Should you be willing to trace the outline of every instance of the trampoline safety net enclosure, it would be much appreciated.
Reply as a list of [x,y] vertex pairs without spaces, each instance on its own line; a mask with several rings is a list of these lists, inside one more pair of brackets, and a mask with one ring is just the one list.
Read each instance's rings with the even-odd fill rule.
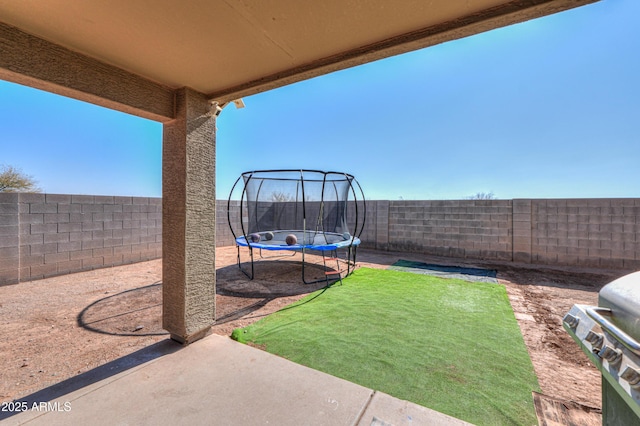
[[[242,173],[235,183],[230,193],[227,208],[227,218],[238,249],[238,267],[252,280],[254,276],[254,249],[275,251],[284,250],[302,253],[302,280],[306,283],[321,281],[308,281],[305,275],[305,253],[320,254],[326,270],[325,279],[330,277],[339,278],[352,272],[355,265],[356,251],[365,222],[366,210],[363,191],[355,177],[347,173],[311,170],[261,170]],[[240,257],[240,247],[249,248],[251,272],[244,271]],[[231,201],[240,195],[240,214],[231,215]]]

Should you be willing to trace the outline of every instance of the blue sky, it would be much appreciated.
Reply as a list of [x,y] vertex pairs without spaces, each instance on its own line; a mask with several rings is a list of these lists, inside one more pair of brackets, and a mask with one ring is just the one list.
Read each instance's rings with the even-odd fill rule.
[[[309,168],[347,172],[357,176],[368,199],[461,199],[479,192],[493,192],[499,199],[530,198],[640,197],[640,142],[640,2],[632,0],[604,0],[599,3],[335,73],[245,98],[246,109],[225,108],[217,122],[217,198],[226,199],[234,181],[245,170],[281,168]],[[162,128],[160,124],[44,92],[0,81],[0,164],[10,164],[33,176],[45,192],[105,195],[161,196],[161,158]]]

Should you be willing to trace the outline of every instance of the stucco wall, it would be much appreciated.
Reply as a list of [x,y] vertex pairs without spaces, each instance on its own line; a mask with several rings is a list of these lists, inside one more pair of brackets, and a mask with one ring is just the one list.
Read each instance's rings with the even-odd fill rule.
[[[361,239],[365,248],[423,253],[432,255],[509,261],[549,265],[581,266],[627,270],[640,270],[640,199],[566,199],[371,201],[366,202],[366,223]],[[0,194],[0,285],[74,272],[147,260],[161,257],[161,198],[87,196],[50,194]],[[218,200],[216,208],[216,242],[219,247],[235,244],[227,221],[227,200]],[[231,217],[236,224],[240,219],[239,202],[231,201]],[[355,207],[348,208],[350,224],[355,222]],[[361,213],[365,207],[359,202],[358,208]]]

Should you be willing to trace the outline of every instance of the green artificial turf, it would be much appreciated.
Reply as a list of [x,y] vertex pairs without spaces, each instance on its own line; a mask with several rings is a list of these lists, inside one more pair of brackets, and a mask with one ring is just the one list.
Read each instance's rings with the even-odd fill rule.
[[478,425],[537,425],[531,391],[539,391],[537,380],[504,287],[500,285],[468,282],[395,271],[362,268],[339,284],[312,294],[304,299],[246,328],[234,330],[233,337],[237,340],[259,345],[268,351],[307,366],[353,382],[433,409]]

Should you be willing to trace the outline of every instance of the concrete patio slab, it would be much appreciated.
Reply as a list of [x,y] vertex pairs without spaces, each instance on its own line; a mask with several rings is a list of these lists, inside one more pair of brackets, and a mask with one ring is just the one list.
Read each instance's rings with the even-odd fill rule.
[[155,425],[200,424],[231,425],[389,425],[419,424],[424,425],[462,425],[466,423],[422,407],[300,365],[218,335],[212,335],[185,348],[169,341],[156,346],[157,356],[149,361],[116,370],[116,374],[92,382],[80,388],[69,387],[70,392],[59,396],[36,411],[30,401],[29,410],[4,420],[5,424],[54,425],[85,424],[100,425],[151,424]]
[[382,392],[375,392],[360,420],[357,426],[386,426],[390,425],[397,426],[421,425],[436,426],[460,426],[469,425],[471,424],[451,417],[441,413],[407,401],[400,400]]

